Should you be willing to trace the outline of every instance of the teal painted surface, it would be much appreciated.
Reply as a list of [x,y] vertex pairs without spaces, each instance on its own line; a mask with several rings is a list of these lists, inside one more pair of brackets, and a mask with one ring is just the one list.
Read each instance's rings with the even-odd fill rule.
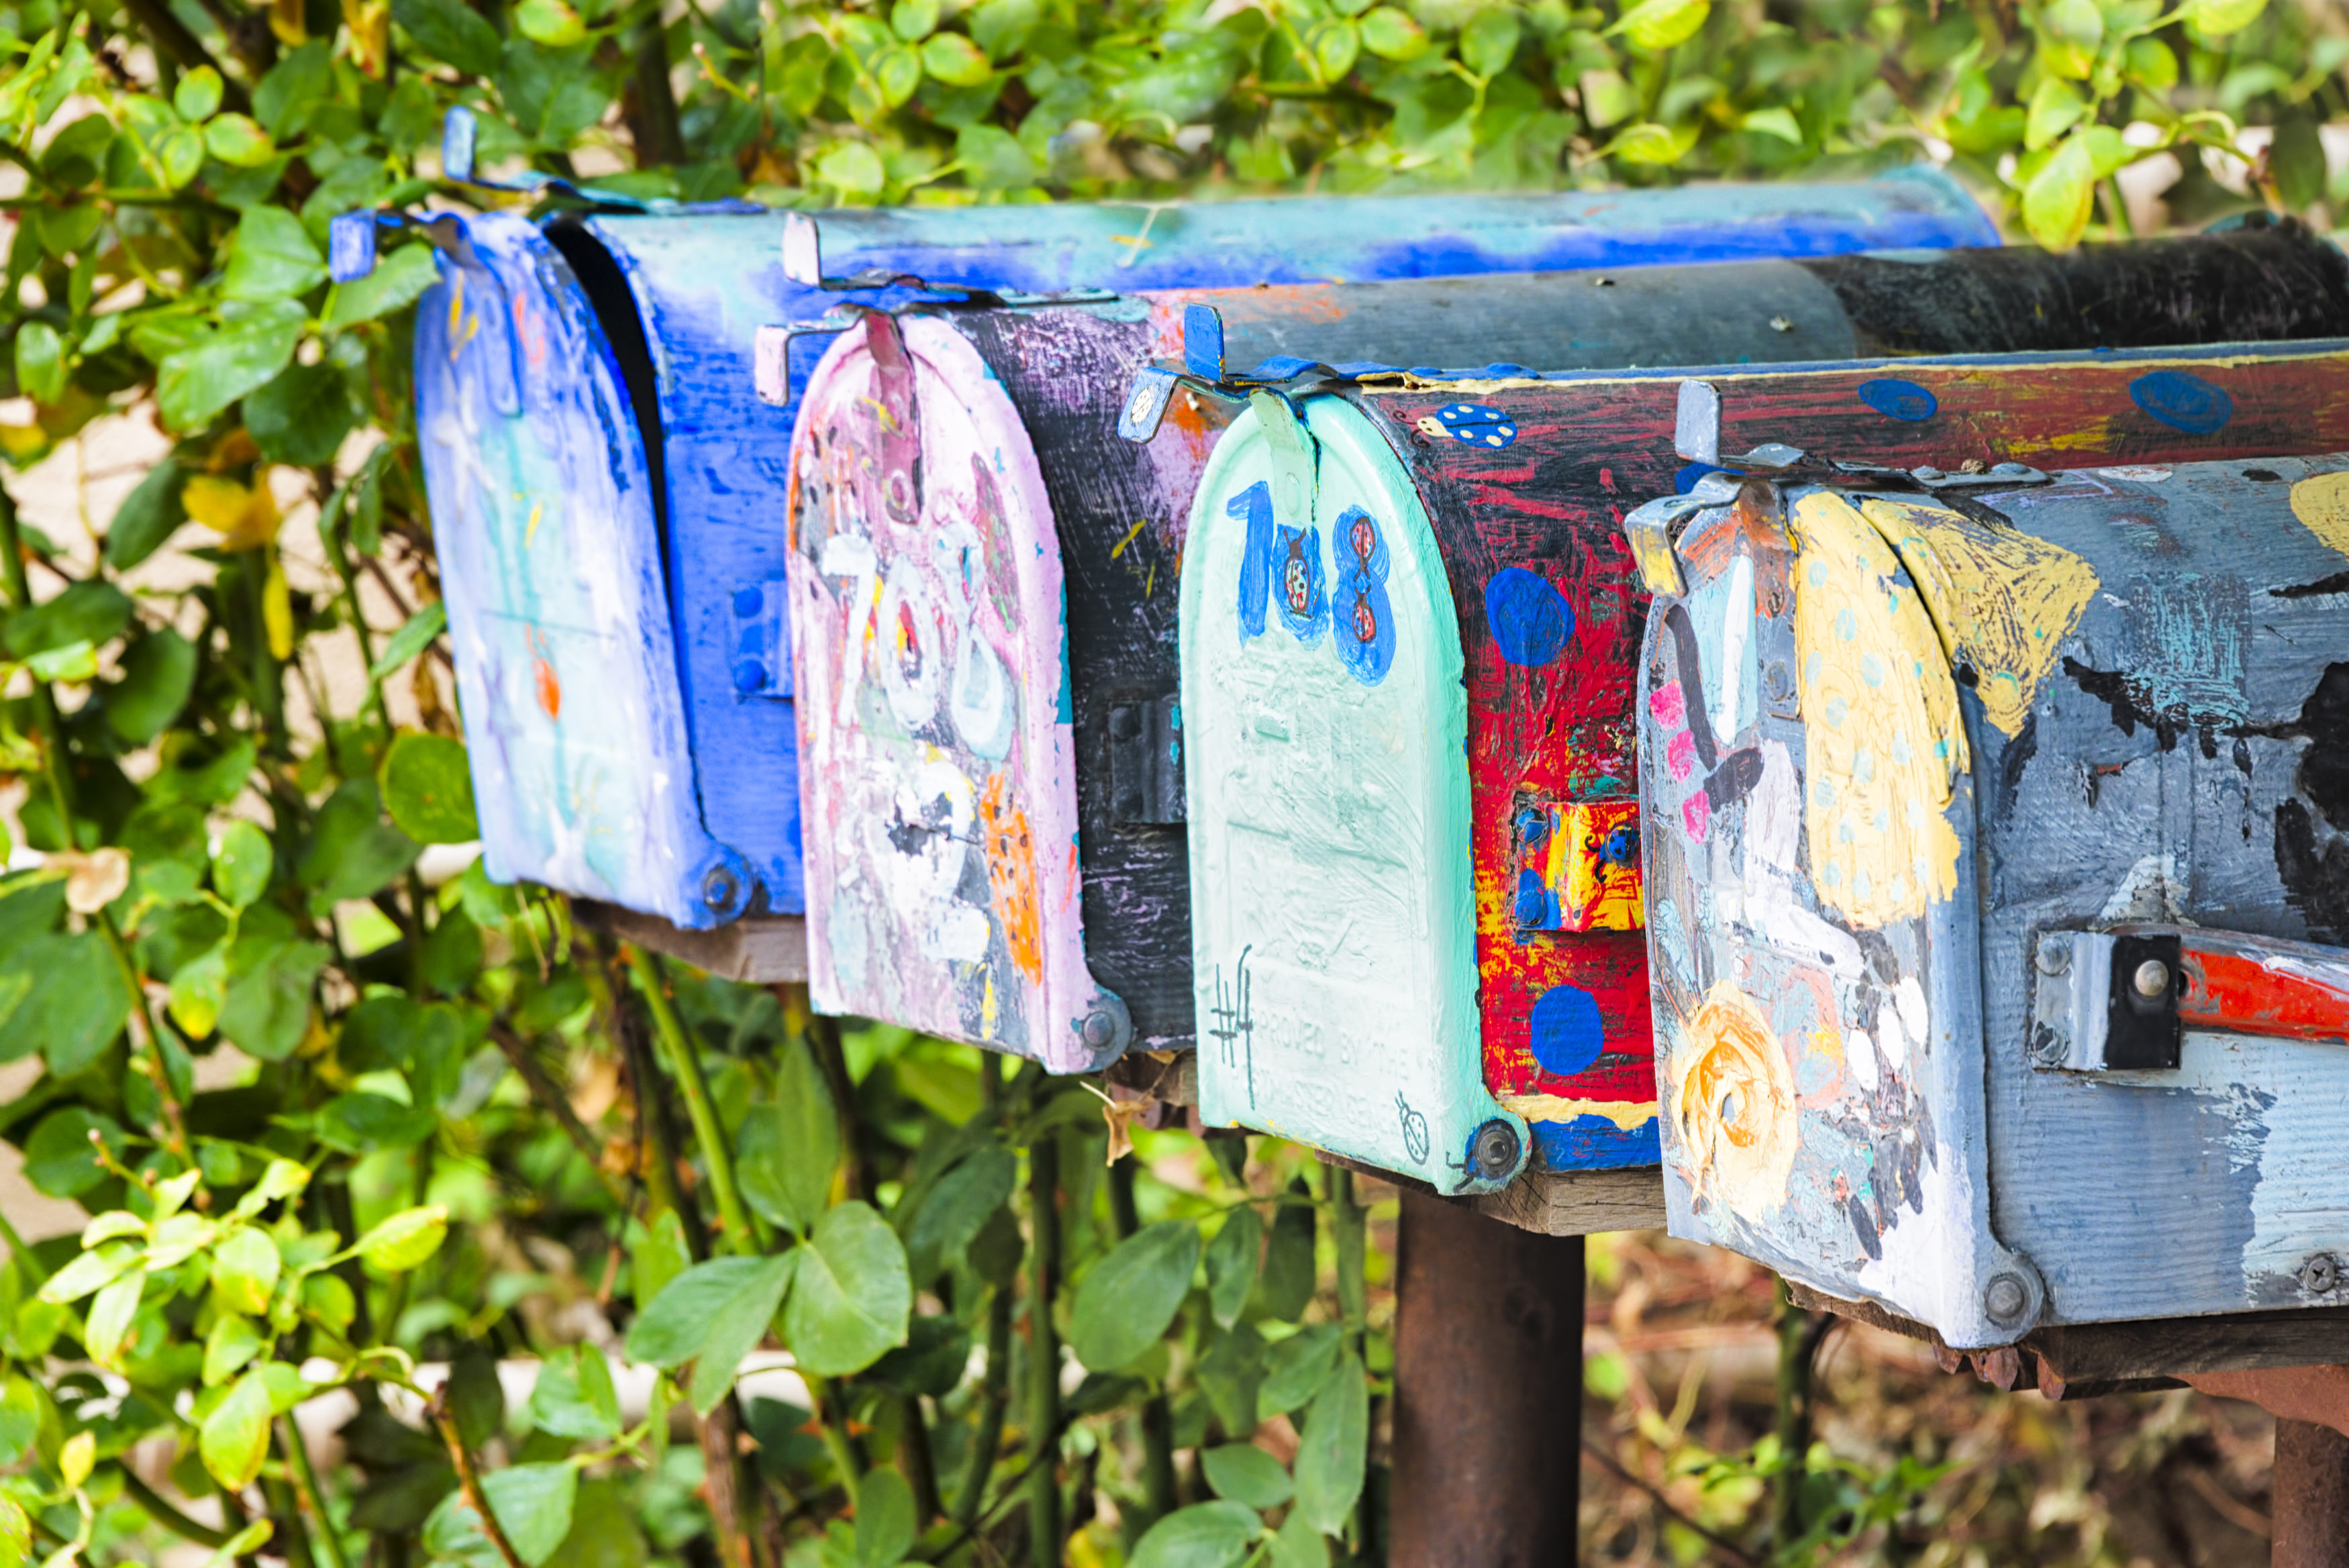
[[1192,508],[1181,596],[1180,634],[1202,1110],[1209,1124],[1257,1127],[1458,1192],[1498,1184],[1469,1173],[1468,1147],[1481,1125],[1503,1119],[1526,1148],[1526,1128],[1483,1088],[1476,990],[1464,666],[1454,605],[1434,536],[1405,470],[1369,421],[1349,405],[1325,397],[1305,405],[1319,456],[1319,491],[1305,531],[1268,517],[1284,465],[1255,411],[1243,414],[1216,449]]

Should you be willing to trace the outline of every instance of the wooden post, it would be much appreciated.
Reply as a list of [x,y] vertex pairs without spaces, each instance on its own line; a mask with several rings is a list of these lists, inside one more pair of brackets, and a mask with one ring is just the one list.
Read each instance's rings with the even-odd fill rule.
[[1389,1562],[1412,1568],[1570,1568],[1577,1561],[1584,1239],[1530,1233],[1428,1194],[1403,1191],[1399,1242],[1393,1453]]
[[2272,1568],[2349,1568],[2349,1439],[2328,1426],[2278,1418],[2271,1491]]

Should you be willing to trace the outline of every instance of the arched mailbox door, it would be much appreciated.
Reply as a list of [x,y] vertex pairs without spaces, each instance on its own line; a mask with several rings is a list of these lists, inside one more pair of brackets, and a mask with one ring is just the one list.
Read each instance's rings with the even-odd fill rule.
[[[2349,349],[2336,343],[1788,366],[1733,366],[1704,374],[1723,401],[1714,463],[1674,455],[1682,373],[1584,373],[1547,378],[1420,385],[1397,375],[1307,402],[1349,405],[1400,462],[1444,562],[1463,656],[1478,1033],[1472,1058],[1433,1065],[1393,1055],[1355,1061],[1369,1081],[1346,1092],[1391,1105],[1403,1077],[1480,1076],[1487,1094],[1526,1123],[1537,1160],[1552,1171],[1653,1162],[1660,1138],[1648,938],[1632,919],[1638,901],[1588,896],[1637,865],[1630,840],[1654,813],[1638,811],[1637,686],[1647,596],[1622,519],[1646,497],[1689,486],[1752,447],[1776,439],[1856,462],[1897,465],[2152,465],[2349,446]],[[1297,1127],[1303,1119],[1272,1099],[1260,1075],[1251,1125]],[[1723,727],[1743,715],[1743,686],[1706,688]],[[1319,484],[1355,460],[1334,444],[1316,442]],[[1223,1071],[1202,1014],[1202,1082]],[[1195,644],[1185,624],[1184,659],[1213,656],[1217,643]],[[1777,676],[1755,655],[1756,702]],[[1206,720],[1185,698],[1186,738]],[[1221,517],[1201,500],[1194,530]],[[1194,770],[1191,834],[1202,831]],[[1764,603],[1773,586],[1755,575],[1751,593]]]
[[440,255],[441,280],[422,298],[417,325],[418,424],[488,872],[498,881],[529,880],[656,912],[683,926],[737,912],[748,892],[746,868],[703,831],[669,647],[660,554],[647,473],[616,361],[567,263],[533,224],[493,213],[463,220],[464,253]]
[[1203,1116],[1214,1125],[1256,1125],[1455,1191],[1488,1188],[1513,1179],[1526,1159],[1526,1128],[1486,1093],[1476,1068],[1477,1019],[1461,643],[1442,555],[1407,474],[1377,429],[1343,401],[1310,399],[1301,427],[1287,401],[1268,396],[1241,417],[1216,449],[1194,505],[1181,592],[1182,687]]
[[1008,398],[963,337],[933,320],[874,315],[827,355],[804,399],[794,470],[791,542],[810,882],[810,966],[815,1003],[825,1011],[872,1016],[1043,1061],[1057,1071],[1087,1070],[1122,1051],[1131,1030],[1123,1004],[1088,973],[1077,899],[1076,810],[1059,547],[1040,475]]
[[[2349,685],[2349,457],[2155,463],[2106,435],[2110,466],[2064,472],[1750,481],[1732,504],[1635,512],[1635,526],[1684,517],[1673,559],[1685,582],[1650,611],[1640,702],[1658,1059],[1672,1231],[1738,1250],[1836,1297],[1876,1303],[1966,1348],[2012,1343],[2033,1326],[2341,1305],[2349,1216],[2340,1122],[2349,1100],[2349,814],[2338,788]],[[2235,411],[2220,383],[2180,366],[2140,377],[2138,403],[2214,435]]]

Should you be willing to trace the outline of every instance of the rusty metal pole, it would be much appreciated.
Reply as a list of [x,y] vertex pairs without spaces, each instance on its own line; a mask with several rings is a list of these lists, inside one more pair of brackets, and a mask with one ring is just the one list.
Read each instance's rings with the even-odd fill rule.
[[2326,1426],[2279,1418],[2277,1421],[2271,1491],[2272,1568],[2349,1568],[2349,1438]]
[[1390,1568],[1571,1568],[1577,1560],[1584,1240],[1530,1233],[1429,1195],[1404,1191],[1399,1228]]

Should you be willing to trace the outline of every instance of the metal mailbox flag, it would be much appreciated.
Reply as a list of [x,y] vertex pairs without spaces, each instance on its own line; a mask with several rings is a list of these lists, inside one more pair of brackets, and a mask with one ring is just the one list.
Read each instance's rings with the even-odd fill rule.
[[[788,450],[797,395],[818,356],[808,346],[784,362],[785,395],[775,406],[750,398],[758,328],[838,329],[842,293],[796,282],[778,263],[789,215],[730,202],[709,210],[645,203],[537,178],[580,205],[541,224],[543,242],[471,245],[471,275],[502,300],[543,301],[578,326],[581,360],[522,371],[558,380],[498,412],[532,428],[486,434],[466,463],[429,470],[436,513],[462,513],[468,503],[437,487],[463,465],[485,493],[540,495],[512,453],[526,448],[574,469],[601,463],[610,473],[582,487],[617,495],[600,552],[638,556],[650,540],[658,592],[650,604],[622,610],[599,597],[596,636],[641,640],[683,724],[645,723],[631,735],[632,763],[697,820],[695,854],[647,840],[641,864],[619,871],[611,860],[639,841],[620,797],[575,789],[548,794],[539,780],[576,764],[548,759],[477,778],[487,835],[528,823],[530,832],[606,845],[587,872],[530,837],[490,849],[490,867],[705,928],[754,911],[792,913],[802,908],[793,668],[783,601]],[[1106,281],[1134,288],[1496,271],[1605,263],[1641,254],[1660,233],[1701,232],[1704,254],[1827,253],[1866,246],[1995,242],[1982,212],[1946,178],[1918,172],[1858,184],[1545,196],[906,210],[825,215],[825,236],[844,267],[886,280],[914,272],[1012,289],[1059,289]],[[445,374],[419,361],[419,422],[468,397],[480,356],[460,354]],[[336,276],[347,280],[372,265],[378,214],[355,213],[336,222]],[[560,722],[529,717],[536,691],[489,687],[488,701],[523,703],[521,711],[483,717],[514,746]],[[470,115],[453,112],[442,157],[450,179],[473,179]],[[452,600],[452,639],[484,657],[494,629],[473,624]],[[585,424],[567,418],[584,379],[617,390]],[[455,246],[489,221],[446,216],[425,225]],[[603,677],[549,656],[544,662],[575,694]],[[871,303],[919,296],[883,285],[853,295]],[[500,790],[532,790],[530,799],[494,800]]]
[[[1707,371],[1729,432],[1675,454],[1682,373],[1620,373],[1436,383],[1403,374],[1260,390],[1216,449],[1191,515],[1181,642],[1203,1114],[1212,1122],[1263,1127],[1457,1191],[1507,1181],[1529,1154],[1552,1170],[1653,1163],[1661,1151],[1648,947],[1662,950],[1696,915],[1659,900],[1654,859],[1645,861],[1647,931],[1638,928],[1640,864],[1623,830],[1654,838],[1655,796],[1633,817],[1640,758],[1676,773],[1671,822],[1683,825],[1745,779],[1746,758],[1717,779],[1688,724],[1728,734],[1790,687],[1753,641],[1723,643],[1738,677],[1682,696],[1681,739],[1635,701],[1647,594],[1624,521],[1651,495],[1717,492],[1725,456],[1775,442],[1881,466],[2152,466],[2222,454],[2324,449],[2349,442],[2349,351],[2333,345],[1915,360]],[[1775,583],[1752,573],[1690,587],[1706,606],[1769,603]],[[1372,946],[1399,926],[1423,944],[1410,965]],[[1775,897],[1778,882],[1758,872],[1747,903]],[[1460,929],[1473,934],[1473,964],[1457,954]]]
[[[1779,445],[1627,519],[1656,593],[1638,666],[1640,758],[1664,1171],[1672,1233],[1727,1245],[1833,1297],[1877,1305],[1964,1349],[2012,1344],[2031,1327],[2340,1305],[2349,1216],[2338,1131],[2349,1076],[2349,457],[2288,455],[2338,450],[2345,382],[2339,346],[2069,366],[2027,360],[1975,366],[1972,393],[1995,424],[1940,406],[1899,457],[1853,449],[1794,387],[1715,382],[1686,387],[1683,452],[1733,418],[1739,451],[1764,432]],[[2068,472],[2016,441],[2034,404],[2065,407]]]

